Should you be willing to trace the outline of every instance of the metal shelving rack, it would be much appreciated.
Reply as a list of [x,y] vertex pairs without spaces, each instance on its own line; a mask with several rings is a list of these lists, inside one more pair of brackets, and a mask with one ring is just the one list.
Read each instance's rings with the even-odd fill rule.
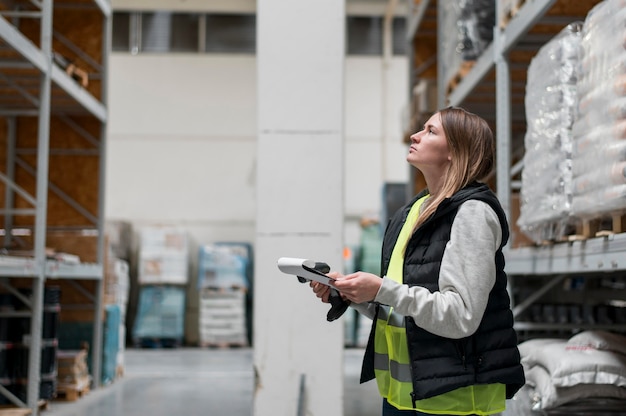
[[[110,0],[39,0],[35,1],[13,0],[0,7],[0,86],[8,97],[0,100],[0,117],[7,119],[7,142],[6,171],[0,175],[5,188],[5,207],[1,210],[4,220],[5,242],[10,241],[16,216],[33,215],[33,257],[0,256],[0,286],[22,300],[30,309],[30,329],[27,398],[26,404],[0,384],[0,393],[19,407],[29,407],[34,414],[38,414],[43,297],[45,280],[61,279],[92,280],[96,282],[94,327],[92,351],[93,385],[98,388],[100,377],[100,362],[102,338],[102,289],[104,254],[103,220],[104,168],[106,125],[108,115],[106,105],[106,68],[111,36],[110,21],[112,15]],[[63,118],[71,125],[71,116],[93,117],[99,124],[100,139],[77,127],[73,127],[93,146],[92,153],[100,156],[97,213],[93,215],[49,182],[49,159],[52,151],[60,152],[64,150],[50,149],[50,125],[51,115]],[[48,226],[48,192],[57,192],[65,201],[89,220],[98,231],[96,263],[68,264],[46,258],[46,237]],[[102,41],[101,62],[96,62],[53,29],[53,17],[67,9],[97,10],[102,19]],[[16,118],[21,116],[37,117],[36,172],[30,172],[36,182],[34,195],[20,186],[15,178],[15,163],[20,163],[15,150]],[[73,79],[69,72],[54,60],[53,39],[59,39],[83,60],[92,63],[93,76],[99,80],[99,99]],[[32,296],[28,299],[23,296],[9,283],[12,278],[32,279]],[[23,22],[38,22],[38,40],[24,33],[20,29]],[[16,193],[34,208],[25,209],[14,206]]]
[[[448,105],[460,105],[495,123],[497,142],[496,190],[507,216],[511,219],[511,199],[513,190],[520,187],[519,182],[512,179],[521,171],[521,161],[512,166],[512,155],[519,152],[525,126],[525,113],[523,95],[525,84],[525,72],[535,52],[569,23],[584,19],[588,11],[600,1],[587,0],[576,3],[577,13],[560,16],[550,12],[552,8],[569,6],[562,0],[535,0],[523,2],[518,12],[502,28],[499,20],[503,13],[502,2],[496,0],[496,17],[493,41],[474,63],[472,68],[448,94],[440,47],[437,58],[438,109]],[[517,317],[533,302],[562,281],[567,276],[588,276],[592,278],[600,274],[619,272],[626,270],[626,234],[617,234],[539,247],[508,248],[507,253],[507,273],[513,277],[531,277],[544,278],[542,288],[533,296],[514,307],[514,313]],[[450,30],[442,26],[442,2],[434,0],[420,0],[412,5],[409,12],[407,40],[411,45],[420,34],[420,27],[424,25],[428,10],[437,9],[437,39],[443,39],[443,30]],[[516,329],[567,329],[567,325],[519,322]],[[624,324],[600,326],[605,329],[626,330]],[[523,82],[511,79],[513,70],[524,75]],[[529,33],[539,25],[543,25],[541,33]],[[521,54],[522,59],[511,60],[512,54]],[[545,30],[552,26],[553,31]],[[572,329],[581,327],[575,324]],[[517,137],[513,134],[517,128]]]

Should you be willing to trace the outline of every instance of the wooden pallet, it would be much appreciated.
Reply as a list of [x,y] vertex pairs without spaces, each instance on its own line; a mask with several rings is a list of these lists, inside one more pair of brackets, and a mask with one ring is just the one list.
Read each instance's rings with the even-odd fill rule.
[[77,400],[85,395],[90,391],[89,387],[77,388],[67,387],[61,390],[57,389],[57,395],[56,400],[63,401],[67,401],[72,402]]
[[463,61],[460,66],[456,74],[452,77],[448,83],[446,90],[447,95],[450,95],[454,90],[462,81],[472,69],[476,61]]
[[156,349],[161,348],[179,348],[182,344],[182,339],[175,337],[138,337],[133,340],[134,348],[143,348],[147,349],[154,348]]
[[28,416],[32,414],[32,413],[31,409],[27,408],[0,408],[0,416]]
[[215,293],[223,293],[238,292],[240,291],[246,293],[248,292],[248,288],[244,286],[238,285],[232,285],[227,287],[219,286],[205,286],[200,290]]
[[90,390],[90,382],[89,377],[85,377],[84,379],[78,380],[74,383],[65,383],[59,382],[57,386],[56,395],[56,400],[69,401],[75,401],[87,394]]
[[243,348],[248,347],[247,342],[208,342],[204,341],[199,343],[200,347],[204,348],[217,349],[228,349]]
[[607,236],[626,232],[626,212],[615,212],[609,214],[593,217],[581,219],[576,228],[576,234],[568,236],[568,240],[571,241],[584,240],[589,238]]
[[[12,405],[0,405],[0,416],[28,416],[32,415],[32,410],[29,408],[24,408],[16,407]],[[39,399],[37,403],[38,412],[40,413],[43,411],[48,409],[48,400]]]

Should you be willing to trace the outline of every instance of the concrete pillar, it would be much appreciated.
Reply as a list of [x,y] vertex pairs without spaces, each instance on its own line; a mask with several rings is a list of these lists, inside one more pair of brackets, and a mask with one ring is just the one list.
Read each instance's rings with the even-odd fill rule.
[[345,3],[337,0],[257,0],[258,127],[257,198],[257,231],[255,249],[254,322],[254,362],[256,374],[253,414],[257,416],[334,416],[343,414],[343,324],[341,320],[330,323],[325,320],[328,307],[315,298],[309,287],[277,269],[277,259],[285,255],[327,262],[335,270],[342,270],[343,226],[343,96]]

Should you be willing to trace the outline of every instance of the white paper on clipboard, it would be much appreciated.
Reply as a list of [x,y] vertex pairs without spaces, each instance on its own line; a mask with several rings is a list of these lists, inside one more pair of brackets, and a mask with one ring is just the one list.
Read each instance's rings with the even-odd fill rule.
[[335,280],[314,269],[315,265],[315,261],[300,258],[284,257],[279,258],[277,263],[279,270],[284,273],[293,275],[318,282],[332,287]]

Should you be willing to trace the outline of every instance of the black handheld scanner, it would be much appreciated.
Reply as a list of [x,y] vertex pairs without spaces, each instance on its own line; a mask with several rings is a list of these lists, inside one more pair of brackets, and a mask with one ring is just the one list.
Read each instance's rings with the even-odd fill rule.
[[[331,322],[337,319],[342,316],[350,305],[350,301],[344,300],[339,293],[335,288],[331,287],[329,301],[331,305],[331,309],[327,312],[327,321]],[[330,272],[330,266],[323,262],[315,262],[313,269],[318,272],[325,274]],[[297,276],[298,280],[302,283],[305,283],[309,280],[301,276]]]

